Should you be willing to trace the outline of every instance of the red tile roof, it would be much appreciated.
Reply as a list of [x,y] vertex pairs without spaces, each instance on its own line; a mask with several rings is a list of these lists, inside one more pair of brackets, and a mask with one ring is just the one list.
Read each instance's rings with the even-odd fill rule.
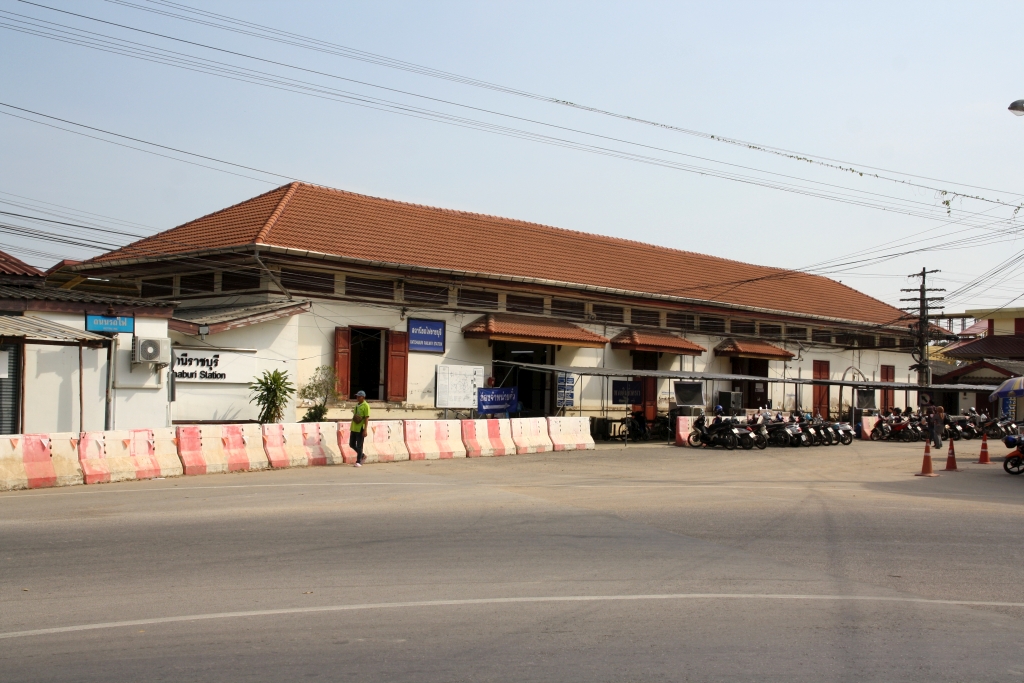
[[886,325],[898,323],[904,312],[829,278],[782,269],[750,264],[628,240],[556,228],[523,221],[393,201],[301,183],[291,184],[92,259],[92,264],[260,244],[333,255],[356,260],[476,274],[531,279],[737,305]]
[[652,351],[699,356],[707,349],[687,339],[668,333],[659,333],[648,331],[631,329],[622,332],[611,340],[612,349],[626,349],[642,351]]
[[473,321],[462,328],[464,337],[509,341],[520,341],[545,344],[562,344],[570,346],[601,348],[608,342],[607,338],[561,320],[498,313],[485,315]]
[[17,276],[46,277],[43,272],[7,253],[0,251],[0,275]]
[[782,359],[793,359],[794,354],[769,343],[758,341],[726,339],[715,348],[715,356],[729,356],[755,358]]

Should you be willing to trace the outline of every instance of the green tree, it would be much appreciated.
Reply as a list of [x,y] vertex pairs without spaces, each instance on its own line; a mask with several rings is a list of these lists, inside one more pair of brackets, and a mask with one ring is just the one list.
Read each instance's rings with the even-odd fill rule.
[[298,396],[302,400],[312,401],[313,405],[309,408],[303,417],[301,422],[319,422],[324,420],[328,411],[327,404],[337,398],[335,369],[327,364],[316,368],[309,382],[300,388]]
[[275,370],[273,371],[264,371],[263,375],[248,385],[251,391],[250,401],[260,407],[259,423],[275,423],[282,420],[287,403],[295,392],[295,387],[290,382],[286,371]]

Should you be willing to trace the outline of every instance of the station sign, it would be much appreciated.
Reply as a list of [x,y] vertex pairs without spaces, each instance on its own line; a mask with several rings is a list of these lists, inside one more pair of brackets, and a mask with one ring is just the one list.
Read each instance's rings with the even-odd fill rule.
[[173,355],[173,373],[175,382],[188,382],[226,384],[247,384],[255,380],[256,373],[256,352],[219,349],[200,349],[175,347]]
[[642,403],[642,382],[636,381],[612,380],[612,404],[626,404],[637,405]]
[[134,334],[134,316],[121,316],[91,315],[87,314],[85,327],[86,331],[96,332],[123,333]]
[[415,319],[409,318],[408,323],[408,333],[409,351],[433,353],[444,353],[446,340],[446,321]]

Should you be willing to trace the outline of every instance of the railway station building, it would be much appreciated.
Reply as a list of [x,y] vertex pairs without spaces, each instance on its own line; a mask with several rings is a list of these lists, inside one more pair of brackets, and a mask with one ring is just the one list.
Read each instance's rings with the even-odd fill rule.
[[[672,379],[644,376],[630,404],[618,404],[608,377],[562,375],[553,368],[618,369],[626,380],[632,371],[681,371],[745,377],[707,381],[706,405],[718,403],[720,392],[730,392],[731,408],[795,408],[834,416],[840,408],[837,387],[781,384],[781,378],[855,379],[912,382],[911,335],[904,312],[829,278],[510,219],[393,201],[302,183],[292,183],[90,260],[61,266],[48,275],[49,286],[175,306],[167,328],[173,357],[165,373],[172,422],[237,421],[256,418],[247,384],[264,370],[281,369],[300,387],[323,365],[332,366],[340,396],[328,418],[343,418],[356,391],[365,391],[378,417],[438,417],[457,375],[491,387],[517,387],[518,403],[511,413],[526,416],[569,414],[616,416],[631,408],[653,413],[668,410],[674,399]],[[878,391],[879,408],[914,404],[914,392]],[[296,402],[288,414],[300,418],[305,408]]]

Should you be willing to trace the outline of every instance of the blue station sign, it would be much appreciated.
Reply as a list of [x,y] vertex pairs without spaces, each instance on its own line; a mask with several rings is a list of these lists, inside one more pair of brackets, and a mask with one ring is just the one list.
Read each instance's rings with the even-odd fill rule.
[[612,404],[642,404],[642,383],[638,381],[627,381],[613,380],[612,385]]
[[503,413],[516,412],[518,401],[518,392],[517,387],[503,387],[499,388],[479,388],[477,396],[478,400],[477,412],[482,414],[495,413]]
[[95,332],[122,333],[134,334],[134,316],[122,316],[88,315],[87,313],[85,330]]
[[444,353],[446,340],[446,321],[415,319],[408,319],[409,351],[436,353]]

